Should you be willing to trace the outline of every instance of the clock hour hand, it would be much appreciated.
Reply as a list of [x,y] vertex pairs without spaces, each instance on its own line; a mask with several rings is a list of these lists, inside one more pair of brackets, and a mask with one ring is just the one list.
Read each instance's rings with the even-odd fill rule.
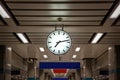
[[60,41],[56,42],[55,48],[58,44],[62,41]]

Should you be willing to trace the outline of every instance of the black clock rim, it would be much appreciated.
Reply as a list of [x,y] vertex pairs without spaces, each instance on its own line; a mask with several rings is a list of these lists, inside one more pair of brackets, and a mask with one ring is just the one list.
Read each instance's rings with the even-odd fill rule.
[[70,36],[71,42],[70,48],[67,50],[68,51],[62,54],[56,54],[54,53],[49,49],[47,43],[46,45],[48,49],[52,54],[57,55],[64,55],[68,53],[72,45],[72,39],[68,32],[65,31],[66,30],[56,29],[58,30],[53,30],[52,32],[51,31],[47,37],[46,43],[47,42],[49,35],[54,32],[57,31],[63,31],[65,32]]

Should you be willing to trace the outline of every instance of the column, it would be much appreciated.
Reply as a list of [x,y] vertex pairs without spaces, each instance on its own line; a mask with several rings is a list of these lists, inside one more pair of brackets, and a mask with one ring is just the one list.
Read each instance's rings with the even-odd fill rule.
[[83,61],[83,80],[93,80],[92,75],[92,62],[93,58],[84,58]]
[[52,80],[52,79],[51,75],[48,75],[48,80]]
[[81,78],[80,69],[76,69],[76,71],[75,78],[76,76],[75,80],[81,80]]
[[68,77],[68,80],[72,80],[72,78],[70,74]]
[[109,61],[109,65],[108,63],[109,67],[109,80],[120,80],[120,45],[116,45],[108,48],[108,52],[109,54],[108,53]]
[[29,58],[30,63],[28,63],[28,80],[37,80],[37,75],[38,75],[37,71],[36,60],[35,58]]
[[44,80],[44,71],[45,70],[41,69],[39,71],[39,76],[40,80]]
[[11,57],[12,49],[13,48],[7,47],[4,45],[0,45],[0,79],[3,80],[11,80],[11,58],[12,56]]
[[75,77],[75,73],[72,73],[71,76],[71,80],[76,80]]

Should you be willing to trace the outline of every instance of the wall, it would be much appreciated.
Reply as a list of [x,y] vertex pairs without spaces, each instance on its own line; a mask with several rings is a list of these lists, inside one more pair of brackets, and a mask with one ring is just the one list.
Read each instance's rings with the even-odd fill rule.
[[25,60],[24,62],[24,59],[18,55],[16,55],[18,54],[13,51],[12,54],[12,66],[13,66],[22,70],[27,71],[27,64]]
[[96,68],[98,69],[104,67],[108,65],[108,51],[106,51],[106,52],[102,54],[102,55],[98,57],[96,61],[97,61]]

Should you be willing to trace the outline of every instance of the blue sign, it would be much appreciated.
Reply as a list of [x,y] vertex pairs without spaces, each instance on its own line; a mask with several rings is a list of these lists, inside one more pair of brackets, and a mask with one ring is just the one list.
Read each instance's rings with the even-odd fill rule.
[[51,80],[68,80],[68,78],[54,78]]
[[59,69],[57,68],[62,69],[80,69],[80,62],[40,62],[39,64],[39,68],[42,69]]

